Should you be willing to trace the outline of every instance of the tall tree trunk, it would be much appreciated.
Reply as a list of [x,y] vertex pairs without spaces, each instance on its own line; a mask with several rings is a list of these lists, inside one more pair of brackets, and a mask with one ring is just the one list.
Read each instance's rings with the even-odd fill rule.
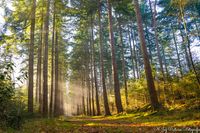
[[111,115],[108,103],[107,92],[105,82],[105,76],[104,65],[103,58],[104,60],[103,55],[103,49],[102,38],[103,40],[102,36],[102,32],[101,17],[101,0],[99,0],[98,6],[99,6],[98,12],[99,22],[99,35],[100,51],[100,56],[101,72],[101,78],[103,90],[104,107],[106,117],[107,115]]
[[40,43],[38,43],[39,47],[38,45],[38,57],[37,72],[37,79],[38,83],[39,99],[39,111],[42,115],[43,106],[42,108],[43,102],[42,88],[43,86],[43,80],[42,76],[43,78],[42,68],[43,50],[44,49],[43,46],[43,39],[44,41],[43,37],[44,27],[43,28],[44,20],[44,14],[43,12],[44,0],[42,0],[42,5],[41,18],[40,33]]
[[136,37],[135,30],[131,30],[130,34],[131,32],[131,36],[133,43],[133,52],[135,63],[136,70],[137,78],[138,80],[140,78],[139,69],[138,63],[139,65],[138,61],[138,57],[136,51],[137,51],[136,48],[136,40],[137,42]]
[[[89,97],[88,98],[89,98],[89,115],[91,116],[92,115],[92,102],[91,102],[91,86],[90,86],[91,84],[90,84],[90,77],[89,77],[89,72],[90,72],[90,70],[88,70],[87,87],[88,87]],[[89,66],[88,66],[89,67]],[[89,68],[88,69],[89,69]]]
[[55,84],[54,99],[54,115],[55,117],[59,116],[59,69],[58,71],[59,67],[59,51],[58,36],[58,32],[56,27],[55,36]]
[[165,75],[163,65],[160,49],[158,39],[157,26],[156,15],[157,13],[156,8],[157,0],[155,0],[154,7],[153,5],[154,10],[154,12],[152,8],[151,1],[152,0],[149,0],[149,3],[151,11],[153,11],[153,12],[152,16],[153,14],[152,21],[153,19],[152,23],[153,21],[153,27],[155,39],[155,43],[157,51],[158,61],[159,59],[160,71],[161,71],[164,82],[165,82],[166,78],[165,80]]
[[145,29],[147,36],[147,41],[149,45],[148,51],[149,53],[150,63],[153,64],[152,54],[151,49],[152,44],[151,44],[149,36],[147,24],[145,24]]
[[60,80],[59,78],[59,115],[63,115],[64,114],[63,103],[63,99],[64,93],[63,95],[64,83],[64,77],[63,72],[64,70],[61,65],[63,65],[63,61],[61,64],[60,62],[60,66],[59,70],[61,70],[59,76]]
[[56,7],[54,6],[56,6],[56,2],[54,0],[54,4],[53,19],[53,25],[52,40],[52,51],[50,52],[52,52],[51,67],[51,89],[50,104],[50,115],[53,116],[53,102],[54,92],[54,88],[55,74],[54,76],[55,72],[54,69],[55,71],[54,64],[55,66],[54,61],[55,61],[54,58],[55,54],[53,53],[55,53],[54,42],[55,38],[54,40],[55,36],[55,16],[56,12],[55,11]]
[[33,113],[33,82],[34,68],[33,70],[34,64],[34,42],[35,26],[35,16],[36,4],[36,0],[32,0],[31,21],[30,39],[29,52],[29,71],[28,76],[29,74],[28,90],[28,112]]
[[179,71],[182,78],[183,73],[182,72],[182,68],[180,60],[180,56],[178,50],[177,43],[175,35],[175,32],[173,26],[171,25],[172,32],[173,38],[173,39],[175,46],[177,57],[179,69]]
[[161,49],[163,54],[163,59],[165,68],[166,76],[167,78],[169,75],[169,73],[167,65],[166,56],[164,47],[161,45]]
[[128,34],[129,44],[131,56],[132,67],[133,75],[134,79],[136,79],[135,70],[135,66],[133,54],[133,50],[131,41],[131,37],[129,27],[128,28]]
[[136,15],[137,22],[139,35],[140,39],[141,49],[142,47],[142,53],[144,61],[145,73],[146,75],[148,88],[150,96],[152,108],[155,110],[159,109],[160,107],[160,103],[159,105],[157,94],[156,92],[154,83],[153,79],[152,72],[148,56],[146,45],[144,33],[143,29],[141,13],[140,12],[138,0],[133,0],[134,3],[134,7]]
[[113,31],[112,27],[113,29],[112,18],[112,10],[110,0],[107,0],[108,10],[108,15],[109,31],[110,41],[111,47],[112,59],[113,75],[114,81],[114,85],[115,101],[117,109],[117,113],[119,113],[123,112],[123,108],[122,105],[120,92],[119,81],[117,67],[115,55],[115,49],[114,38]]
[[40,34],[40,42],[38,44],[38,52],[37,67],[37,76],[36,85],[38,92],[35,94],[38,95],[39,107],[39,112],[42,113],[42,91],[41,93],[42,89],[42,70],[41,72],[42,68],[42,56],[43,40],[43,13],[41,13],[42,17],[41,19]]
[[83,114],[86,115],[85,104],[85,96],[83,95],[85,95],[84,91],[85,85],[84,79],[85,79],[83,75],[82,77],[82,104],[83,110]]
[[[91,71],[91,82],[92,86],[91,87],[92,91],[92,95],[91,93],[92,97],[91,99],[92,105],[92,116],[95,116],[96,112],[95,114],[94,100],[94,82],[93,69]],[[90,64],[93,65],[93,64],[94,63]]]
[[43,69],[43,116],[46,117],[48,116],[48,43],[49,27],[49,12],[50,0],[46,0],[46,12],[45,16],[44,31],[44,39],[45,49],[44,54]]
[[128,98],[128,93],[127,89],[128,91],[127,87],[128,89],[127,85],[127,81],[126,68],[125,60],[124,53],[124,45],[123,40],[122,29],[120,20],[118,20],[119,26],[119,30],[120,34],[119,32],[120,36],[121,50],[122,65],[123,77],[124,82],[125,94],[126,105],[128,106],[129,105]]
[[182,4],[180,4],[181,17],[182,17],[183,24],[186,36],[188,50],[189,56],[189,58],[191,62],[191,66],[195,75],[197,81],[200,88],[200,78],[199,77],[196,69],[195,66],[192,56],[192,54],[191,49],[190,44],[191,46],[189,37],[188,33],[186,19],[185,21],[184,14]]
[[[97,103],[95,104],[98,104],[97,106],[99,106],[99,102],[98,97],[98,87],[96,75],[96,68],[95,53],[95,49],[94,44],[95,46],[94,42],[93,27],[93,17],[91,14],[91,49],[92,55],[91,70],[94,70],[90,72],[92,73],[92,77],[91,75],[92,78],[92,105],[93,115],[95,115],[96,113],[95,114],[94,101],[94,85],[93,83],[95,83],[95,87],[97,92],[96,95],[96,99]],[[99,113],[97,110],[97,114],[98,114]]]
[[179,21],[178,25],[179,23],[179,29],[182,41],[183,45],[183,48],[185,53],[186,63],[189,70],[191,70],[191,62],[190,61],[188,52],[187,47],[185,44],[185,40],[182,29],[181,28],[181,24]]

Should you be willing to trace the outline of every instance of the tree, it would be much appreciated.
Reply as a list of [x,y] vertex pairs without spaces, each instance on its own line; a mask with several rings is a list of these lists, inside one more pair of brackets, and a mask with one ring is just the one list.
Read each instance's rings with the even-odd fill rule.
[[54,115],[55,117],[59,116],[59,87],[58,89],[59,85],[58,87],[59,77],[59,68],[58,64],[59,60],[59,51],[58,36],[58,32],[56,28],[55,35],[55,85],[54,100]]
[[45,4],[46,4],[45,20],[44,21],[44,46],[45,44],[44,53],[43,68],[43,112],[42,112],[44,117],[48,116],[48,44],[49,28],[49,20],[50,0],[46,0]]
[[141,13],[140,12],[138,0],[133,0],[134,4],[134,8],[136,15],[137,22],[139,35],[140,39],[140,43],[142,51],[142,55],[143,55],[145,71],[147,83],[148,88],[150,96],[151,104],[153,109],[156,110],[160,108],[160,105],[158,101],[157,94],[155,88],[154,82],[153,79],[152,72],[148,56],[146,45],[144,33],[143,29]]
[[124,44],[123,40],[122,29],[120,20],[118,20],[119,28],[120,39],[121,47],[120,45],[121,49],[122,67],[123,77],[124,83],[125,93],[126,105],[128,106],[129,105],[128,100],[128,92],[127,88],[128,90],[127,83],[126,68],[124,53],[125,53],[124,50]]
[[51,50],[52,54],[51,57],[52,55],[51,66],[51,89],[50,104],[50,115],[54,114],[53,113],[53,104],[54,90],[55,87],[54,84],[55,79],[54,78],[55,71],[54,66],[54,60],[55,62],[54,58],[55,54],[54,55],[55,51],[55,47],[54,49],[55,45],[54,47],[55,43],[54,45],[55,41],[54,43],[55,39],[55,28],[56,14],[56,10],[55,12],[56,7],[55,4],[56,6],[56,1],[54,1],[54,5],[53,20],[53,26],[52,41],[52,52]]
[[119,113],[123,112],[123,109],[121,101],[120,89],[119,84],[118,73],[115,54],[115,49],[114,38],[112,26],[113,26],[112,23],[112,10],[110,0],[107,0],[108,10],[108,15],[109,31],[110,41],[111,47],[112,59],[113,75],[114,81],[114,85],[115,101],[117,109],[118,114]]
[[43,8],[42,6],[41,16],[42,14],[41,18],[40,31],[40,40],[39,40],[40,42],[38,44],[38,52],[37,67],[37,75],[36,84],[36,88],[38,92],[38,93],[35,94],[39,96],[35,96],[37,97],[36,98],[38,97],[39,105],[39,112],[42,113],[42,57],[43,41]]
[[31,11],[32,9],[31,16],[31,23],[30,38],[29,54],[29,71],[28,76],[29,74],[28,90],[28,111],[31,113],[33,113],[33,74],[34,68],[33,70],[34,62],[34,36],[35,32],[34,34],[35,28],[35,16],[36,4],[36,0],[32,0],[32,7]]
[[98,16],[99,32],[99,36],[100,52],[100,56],[101,72],[101,78],[102,82],[103,92],[104,105],[105,115],[111,115],[108,103],[107,92],[105,82],[105,73],[104,69],[103,54],[103,49],[102,38],[103,40],[102,36],[102,32],[101,17],[101,0],[99,0],[98,7],[99,5],[98,12]]

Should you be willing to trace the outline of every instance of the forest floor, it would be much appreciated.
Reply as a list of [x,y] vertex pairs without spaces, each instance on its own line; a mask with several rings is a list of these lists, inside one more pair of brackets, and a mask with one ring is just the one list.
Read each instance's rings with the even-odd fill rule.
[[195,133],[200,133],[200,115],[199,110],[192,110],[187,111],[173,110],[174,111],[146,112],[137,112],[129,114],[120,114],[106,117],[104,116],[95,116],[91,117],[87,116],[67,117],[54,118],[50,119],[40,119],[38,118],[27,120],[23,126],[20,130],[11,130],[7,132],[26,133],[161,133],[178,132],[191,133],[192,131]]

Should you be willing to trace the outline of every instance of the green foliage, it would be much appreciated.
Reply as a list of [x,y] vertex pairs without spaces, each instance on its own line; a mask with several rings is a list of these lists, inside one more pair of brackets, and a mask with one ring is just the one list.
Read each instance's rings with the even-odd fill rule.
[[6,127],[11,127],[16,129],[21,127],[22,121],[22,113],[24,110],[24,105],[20,100],[19,98],[15,96],[15,91],[14,84],[11,80],[11,76],[10,76],[13,69],[13,65],[12,63],[8,63],[3,66],[0,67],[1,68],[0,71],[0,126],[5,128]]
[[200,96],[200,92],[197,82],[195,80],[195,75],[192,73],[190,73],[188,74],[183,77],[178,81],[173,81],[173,89],[175,92],[175,97],[176,99],[180,99],[182,97],[188,99],[198,97]]

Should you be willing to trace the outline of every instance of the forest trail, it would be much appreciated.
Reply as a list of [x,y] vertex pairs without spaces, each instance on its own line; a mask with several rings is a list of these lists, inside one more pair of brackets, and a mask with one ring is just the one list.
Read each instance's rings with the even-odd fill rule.
[[76,132],[80,131],[81,132],[99,133],[120,132],[126,133],[141,132],[146,132],[151,133],[160,132],[159,129],[159,128],[153,126],[149,126],[142,123],[135,123],[128,121],[107,119],[97,118],[90,118],[86,117],[76,118],[71,117],[70,119],[69,117],[67,122],[71,122],[70,123],[75,125],[78,126],[73,132],[75,131]]
[[98,117],[69,117],[66,122],[68,122],[77,126],[79,126],[72,132],[77,131],[83,132],[100,133],[108,133],[112,132],[117,133],[139,133],[143,132],[148,133],[152,133],[171,132],[175,132],[180,131],[185,132],[189,132],[193,130],[198,131],[196,132],[200,131],[200,129],[196,128],[200,126],[200,122],[199,120],[195,121],[186,120],[182,120],[181,124],[181,120],[173,121],[173,122],[169,120],[164,119],[159,121],[155,121],[148,118],[144,119],[143,118],[139,118],[138,120],[135,119],[136,117],[129,116],[124,118],[118,118],[107,117],[99,116],[101,117],[96,116]]
[[59,118],[48,118],[44,119],[38,118],[28,120],[19,131],[12,131],[15,133],[53,133],[149,133],[180,132],[200,132],[200,125],[199,112],[194,110],[195,111],[184,111],[179,113],[175,111],[171,112],[143,112],[128,114],[121,114],[109,116],[69,116],[63,116]]

